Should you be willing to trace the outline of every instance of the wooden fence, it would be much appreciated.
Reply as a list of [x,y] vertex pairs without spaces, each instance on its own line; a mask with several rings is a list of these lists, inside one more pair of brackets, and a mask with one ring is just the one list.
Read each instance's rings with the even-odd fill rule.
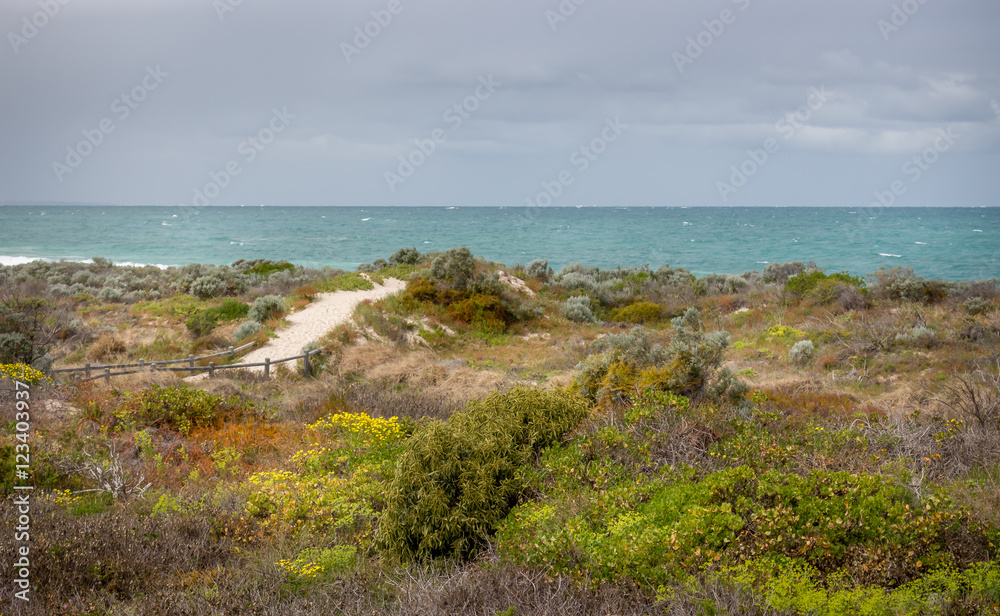
[[[230,347],[227,351],[196,358],[192,356],[184,359],[149,362],[141,360],[137,363],[128,364],[96,365],[87,364],[83,367],[51,370],[52,373],[85,373],[79,381],[88,381],[103,378],[110,383],[110,377],[134,374],[147,371],[154,372],[162,371],[179,372],[188,372],[207,371],[210,376],[217,370],[263,367],[265,376],[270,376],[270,366],[283,363],[303,359],[303,375],[307,377],[311,375],[311,356],[320,353],[321,349],[310,351],[304,354],[272,361],[269,357],[261,363],[239,364],[225,364],[217,366],[212,361],[206,366],[196,366],[195,362],[227,355],[235,360],[235,353],[255,345],[251,343],[237,348]],[[168,367],[172,365],[185,363],[189,365],[181,367]]]

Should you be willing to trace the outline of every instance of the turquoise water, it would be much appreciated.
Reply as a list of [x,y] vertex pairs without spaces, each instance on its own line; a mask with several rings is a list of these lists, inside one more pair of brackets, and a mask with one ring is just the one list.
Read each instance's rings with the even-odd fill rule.
[[34,258],[82,260],[97,256],[130,263],[177,265],[194,262],[224,264],[243,258],[285,259],[301,265],[352,268],[411,245],[426,253],[466,245],[476,254],[512,265],[546,257],[555,268],[575,261],[604,267],[670,264],[687,268],[700,275],[762,269],[767,262],[812,261],[829,270],[866,274],[884,266],[910,266],[923,276],[959,280],[1000,277],[1000,208],[697,208],[475,208],[115,207],[0,206],[0,263],[8,264]]

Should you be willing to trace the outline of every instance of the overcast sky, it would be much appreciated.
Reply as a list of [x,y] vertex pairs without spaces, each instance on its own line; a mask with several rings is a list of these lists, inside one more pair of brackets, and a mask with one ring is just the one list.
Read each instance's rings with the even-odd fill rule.
[[995,0],[843,0],[723,0],[668,2],[645,0],[248,0],[1,0],[0,13],[0,203],[53,202],[117,204],[430,205],[866,205],[877,200],[898,205],[996,206],[1000,165],[1000,4]]

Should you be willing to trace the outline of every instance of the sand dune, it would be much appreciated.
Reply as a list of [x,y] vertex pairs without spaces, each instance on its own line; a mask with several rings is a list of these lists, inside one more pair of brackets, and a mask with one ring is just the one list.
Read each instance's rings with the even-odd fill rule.
[[[277,360],[301,354],[303,348],[311,342],[316,341],[333,328],[349,319],[355,307],[364,300],[377,300],[405,289],[405,282],[392,278],[386,278],[383,285],[375,284],[375,289],[368,291],[343,291],[319,294],[313,302],[299,312],[290,315],[285,319],[292,325],[279,331],[277,336],[262,347],[242,357],[240,363],[260,363],[266,359]],[[193,381],[207,376],[203,374],[190,377],[184,380]],[[262,367],[251,370],[262,371]]]

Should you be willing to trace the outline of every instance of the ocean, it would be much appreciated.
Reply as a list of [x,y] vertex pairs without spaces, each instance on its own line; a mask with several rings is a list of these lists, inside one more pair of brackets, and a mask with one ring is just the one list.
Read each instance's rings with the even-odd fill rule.
[[555,268],[577,262],[604,267],[671,264],[699,275],[760,270],[770,262],[812,261],[829,272],[842,271],[863,275],[884,267],[908,266],[924,277],[964,280],[1000,277],[1000,208],[829,208],[747,207],[743,208],[459,207],[418,208],[288,207],[6,206],[0,206],[0,263],[8,265],[34,259],[85,260],[98,256],[128,264],[182,265],[192,262],[226,264],[238,259],[269,258],[314,267],[327,265],[348,270],[411,245],[422,252],[442,251],[455,246],[467,246],[475,254],[513,266],[544,257]]

